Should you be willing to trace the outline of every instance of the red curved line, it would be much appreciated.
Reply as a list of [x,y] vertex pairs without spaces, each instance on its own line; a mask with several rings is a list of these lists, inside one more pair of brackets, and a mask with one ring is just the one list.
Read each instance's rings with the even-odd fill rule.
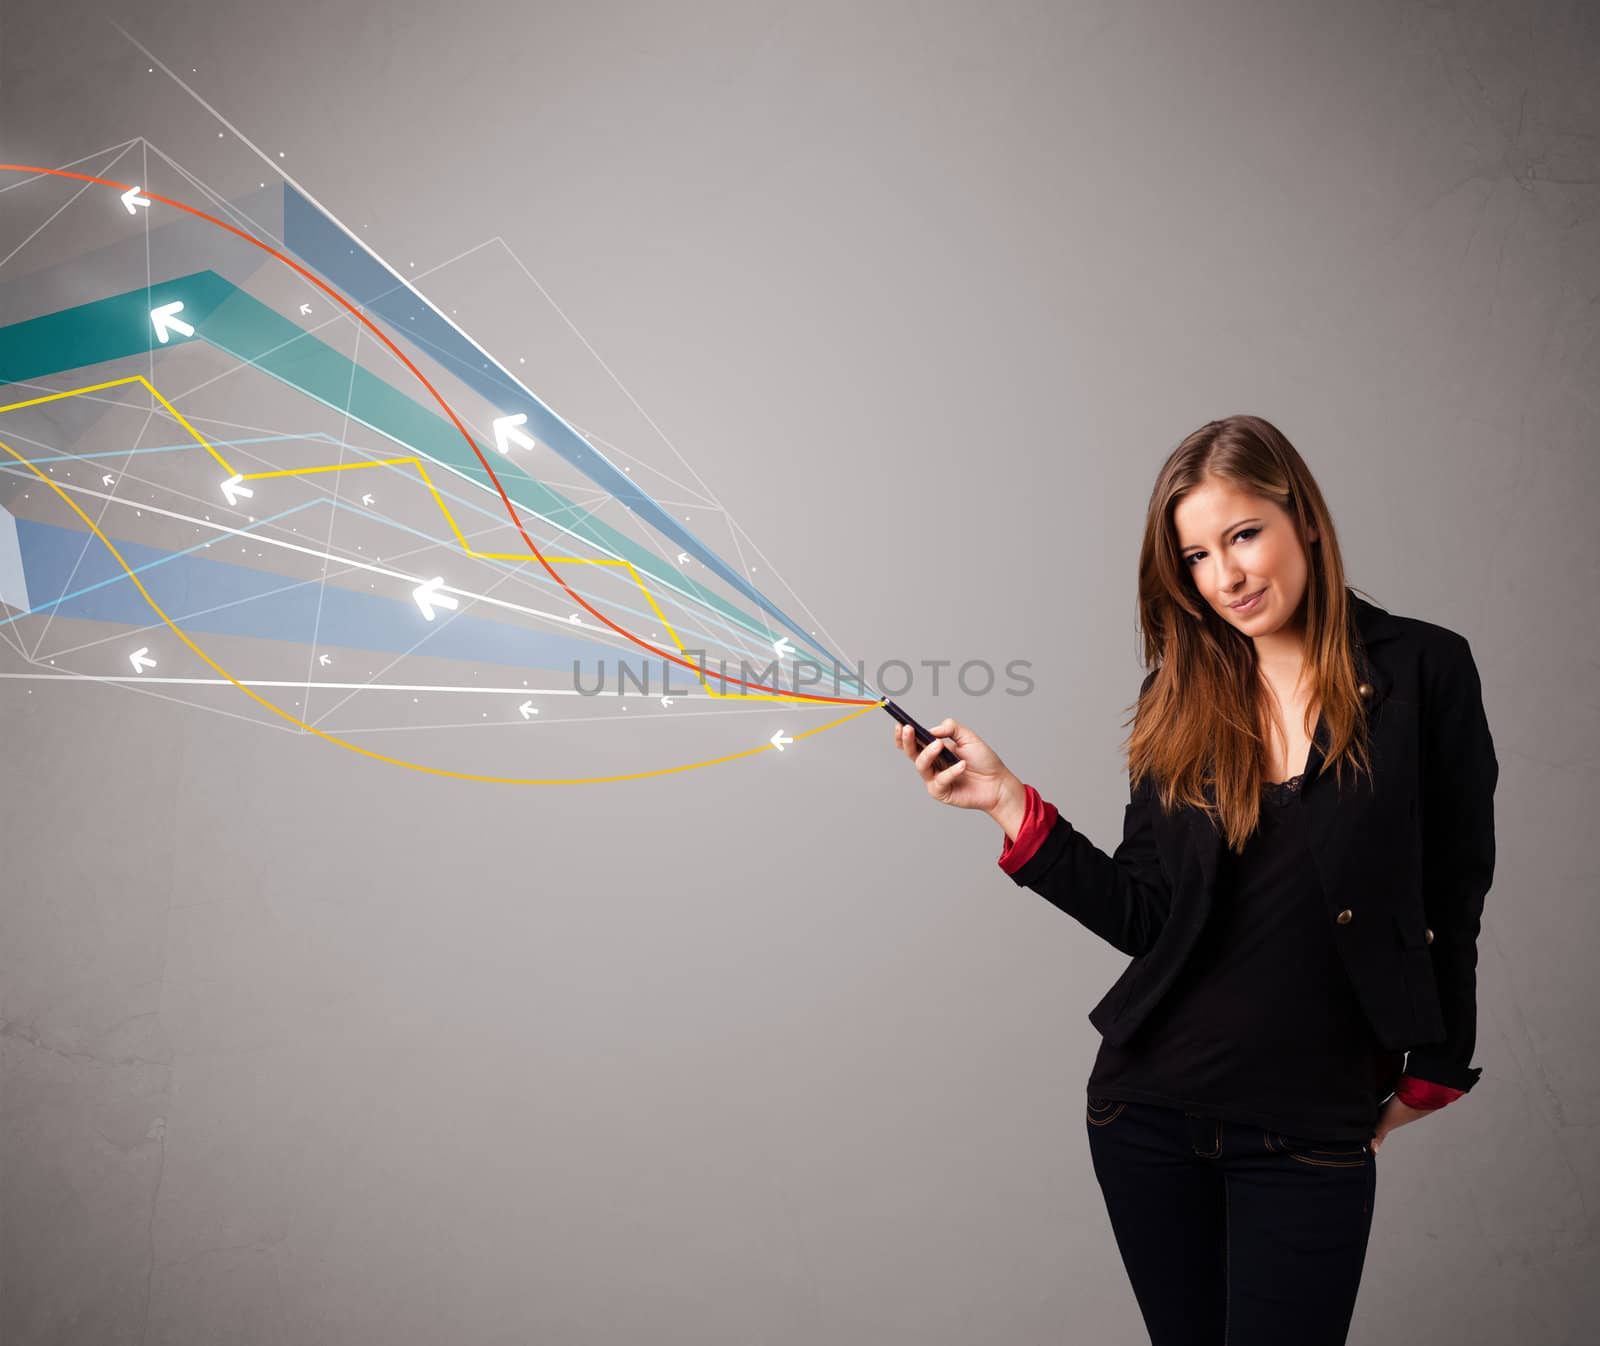
[[[528,536],[514,505],[474,438],[465,428],[450,405],[402,351],[364,315],[328,284],[292,259],[240,229],[197,208],[139,188],[144,195],[209,222],[260,248],[311,282],[363,324],[420,381],[463,436],[487,472],[507,510],[510,519],[532,553],[575,602],[615,632],[652,653],[708,676],[693,663],[658,648],[612,622],[569,586],[553,568]],[[125,192],[132,186],[66,170],[2,163],[0,169],[65,177],[106,186]],[[840,704],[874,704],[876,699],[831,697],[794,691],[780,694],[788,698]],[[746,687],[758,687],[771,695],[772,687],[718,674],[719,681]]]

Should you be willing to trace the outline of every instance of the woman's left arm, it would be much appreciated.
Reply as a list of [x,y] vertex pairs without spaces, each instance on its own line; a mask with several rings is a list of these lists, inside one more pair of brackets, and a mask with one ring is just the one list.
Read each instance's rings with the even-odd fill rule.
[[1428,656],[1433,667],[1425,674],[1421,778],[1423,896],[1446,1039],[1410,1050],[1404,1072],[1415,1079],[1466,1092],[1476,1083],[1482,1069],[1470,1065],[1476,1038],[1476,981],[1477,945],[1485,899],[1493,878],[1496,854],[1493,801],[1499,768],[1482,702],[1481,682],[1467,639],[1451,631]]

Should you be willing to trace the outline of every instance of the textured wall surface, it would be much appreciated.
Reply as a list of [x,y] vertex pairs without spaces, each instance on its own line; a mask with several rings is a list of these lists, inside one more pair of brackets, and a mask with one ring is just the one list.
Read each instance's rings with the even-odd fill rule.
[[[1499,865],[1480,944],[1478,1088],[1383,1144],[1373,1236],[1350,1341],[1583,1344],[1600,1324],[1600,1028],[1592,956],[1600,941],[1592,837],[1600,746],[1593,505],[1600,487],[1600,18],[1584,4],[1117,2],[1046,5],[451,4],[97,5],[9,4],[0,18],[0,158],[52,166],[138,135],[232,191],[253,188],[209,115],[130,46],[111,14],[387,256],[428,266],[500,237],[844,647],[863,658],[1032,660],[1033,695],[976,697],[922,684],[904,700],[927,723],[956,714],[1109,850],[1122,820],[1121,723],[1138,684],[1132,578],[1152,475],[1178,438],[1211,417],[1252,410],[1283,427],[1316,472],[1336,516],[1350,579],[1390,610],[1446,624],[1471,639],[1500,760]],[[1000,836],[985,818],[934,807],[872,715],[800,751],[685,777],[565,792],[445,785],[155,695],[0,681],[0,1337],[9,1346],[690,1343],[1023,1343],[1145,1340],[1087,1157],[1082,1090],[1097,1041],[1084,1017],[1123,960],[995,869]],[[480,307],[474,331],[509,352],[532,288]],[[556,400],[591,410],[577,376]]]

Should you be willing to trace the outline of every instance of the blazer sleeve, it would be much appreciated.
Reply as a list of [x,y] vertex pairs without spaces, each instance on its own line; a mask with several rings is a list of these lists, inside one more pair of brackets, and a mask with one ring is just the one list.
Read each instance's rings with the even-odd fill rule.
[[1423,895],[1427,924],[1435,934],[1430,947],[1446,1032],[1445,1041],[1411,1049],[1404,1070],[1416,1078],[1468,1092],[1481,1074],[1481,1068],[1469,1065],[1475,1047],[1477,942],[1486,895],[1491,885],[1496,859],[1493,800],[1499,767],[1482,703],[1480,678],[1467,640],[1454,632],[1424,686],[1421,790]]
[[1058,814],[1034,854],[1010,875],[1015,883],[1030,888],[1123,953],[1136,957],[1151,949],[1171,908],[1171,887],[1160,864],[1155,838],[1154,811],[1160,807],[1148,777],[1131,791],[1125,811],[1122,841],[1109,856]]

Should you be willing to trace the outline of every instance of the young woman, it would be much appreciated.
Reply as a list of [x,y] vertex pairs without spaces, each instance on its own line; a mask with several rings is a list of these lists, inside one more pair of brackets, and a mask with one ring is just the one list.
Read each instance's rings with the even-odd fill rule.
[[[1353,1313],[1374,1209],[1377,1150],[1388,1133],[1460,1097],[1476,1083],[1476,938],[1494,866],[1493,797],[1498,769],[1469,642],[1446,627],[1388,613],[1349,591],[1331,517],[1303,458],[1271,423],[1237,415],[1199,428],[1168,457],[1150,498],[1139,562],[1139,615],[1147,667],[1126,746],[1131,790],[1120,846],[1108,857],[1018,778],[973,730],[946,718],[922,751],[902,726],[895,736],[937,802],[987,812],[1005,832],[999,867],[1133,959],[1088,1017],[1103,1037],[1087,1086],[1086,1128],[1093,1166],[1152,1346],[1340,1346]],[[934,760],[947,745],[961,762],[941,771]]]

